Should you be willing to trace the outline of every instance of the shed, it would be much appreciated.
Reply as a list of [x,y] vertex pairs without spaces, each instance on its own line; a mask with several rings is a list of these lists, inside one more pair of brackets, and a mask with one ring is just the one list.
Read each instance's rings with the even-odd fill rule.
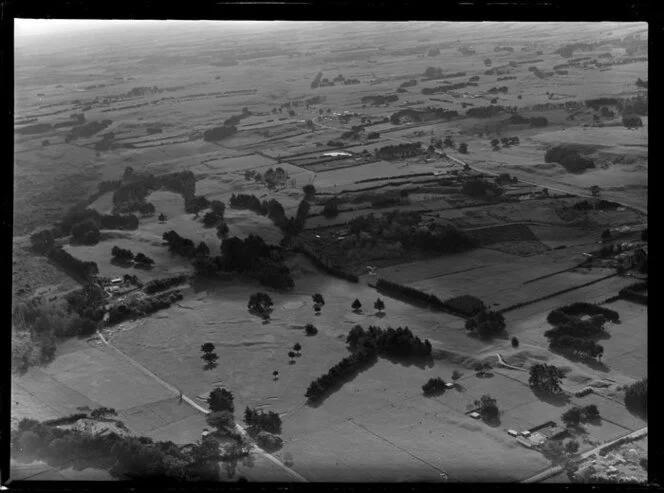
[[119,278],[113,278],[111,281],[112,284],[119,284],[123,282],[123,279],[118,277]]
[[480,418],[480,414],[477,412],[473,412],[469,413],[469,416],[474,419],[478,419]]
[[516,437],[518,436],[518,432],[514,430],[510,429],[506,432],[511,436]]
[[455,385],[455,384],[451,382],[447,382],[446,384],[445,382],[445,387],[449,389],[453,388]]
[[532,443],[524,438],[522,437],[518,437],[516,441],[527,448],[532,448]]
[[521,434],[523,437],[528,438],[530,435],[530,431],[526,430],[524,431],[522,431]]

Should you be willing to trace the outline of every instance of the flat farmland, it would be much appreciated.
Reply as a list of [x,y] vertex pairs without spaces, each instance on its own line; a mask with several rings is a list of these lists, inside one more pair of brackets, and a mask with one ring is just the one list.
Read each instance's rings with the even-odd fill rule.
[[[483,300],[486,304],[496,308],[503,308],[551,294],[598,279],[613,272],[607,269],[575,270],[561,273],[525,284],[523,282],[532,280],[537,277],[548,275],[560,270],[560,266],[532,263],[518,264],[513,262],[495,265],[489,265],[467,271],[410,283],[412,287],[437,296],[443,300],[465,294],[470,294]],[[477,284],[480,279],[482,284]]]
[[[317,408],[304,407],[293,415],[293,420],[284,430],[284,436],[290,438],[279,456],[291,455],[294,460],[294,469],[307,477],[313,476],[317,480],[332,480],[334,474],[342,476],[344,481],[361,480],[399,481],[397,470],[407,474],[408,480],[415,481],[440,480],[440,473],[447,473],[452,481],[467,480],[473,475],[475,481],[505,480],[506,475],[515,480],[545,466],[547,462],[537,453],[515,446],[504,431],[474,421],[463,414],[470,395],[452,390],[435,399],[422,397],[420,386],[431,376],[442,375],[446,380],[456,366],[445,362],[436,362],[435,366],[424,369],[413,366],[407,367],[380,360],[375,366],[361,373]],[[484,453],[502,456],[501,465],[471,467],[463,457],[480,453],[479,449],[489,449]],[[314,444],[354,443],[352,447],[335,446],[341,453],[336,453],[329,449],[325,453],[334,467],[322,467],[322,450]],[[505,472],[505,463],[520,462],[517,472],[510,466],[511,473]],[[462,404],[451,409],[447,398],[458,398]],[[494,380],[493,392],[511,391],[505,388]],[[510,386],[519,394],[524,394],[522,384],[516,383]],[[353,470],[349,478],[340,472],[346,468]],[[333,426],[321,424],[333,416]],[[376,473],[381,474],[383,478],[373,479]]]
[[[245,405],[268,405],[280,412],[291,413],[304,404],[304,391],[314,376],[325,373],[330,367],[348,354],[343,340],[353,325],[408,326],[419,336],[429,338],[435,344],[471,352],[483,348],[485,344],[469,337],[456,317],[430,312],[387,298],[384,318],[377,318],[370,307],[377,295],[371,288],[321,276],[301,259],[307,271],[313,270],[313,274],[302,273],[301,269],[294,268],[296,287],[292,295],[271,294],[275,302],[275,310],[267,325],[246,311],[246,299],[259,287],[224,285],[213,291],[201,292],[193,299],[162,311],[158,317],[127,323],[127,329],[112,335],[113,343],[166,380],[192,396],[200,396],[211,390],[213,382],[221,382],[236,393],[236,409],[243,409]],[[217,369],[205,372],[200,361],[200,344],[209,341],[216,345],[221,363]],[[314,317],[310,297],[312,292],[324,293],[326,304],[320,316]],[[303,345],[303,355],[292,365],[288,364],[287,353],[296,341]],[[303,332],[304,324],[312,322],[320,329],[316,337],[306,337]],[[356,297],[366,306],[362,314],[354,314],[349,307]],[[272,381],[273,370],[280,371],[279,380]],[[223,314],[223,323],[219,321],[219,313]],[[286,413],[285,424],[290,419]]]
[[611,337],[600,342],[604,347],[606,356],[602,359],[607,365],[616,371],[636,379],[647,377],[647,358],[648,320],[647,307],[639,304],[624,300],[619,300],[603,306],[619,312],[621,324],[611,324],[609,330]]
[[[515,335],[522,341],[544,347],[548,346],[548,339],[543,336],[544,332],[552,327],[545,319],[549,312],[557,307],[579,301],[597,303],[617,294],[619,290],[633,282],[633,280],[620,277],[613,277],[589,286],[583,287],[531,305],[507,312],[505,318],[510,335]],[[635,337],[631,335],[630,329],[640,331],[645,330],[641,324],[631,325],[628,314],[624,319],[621,313],[621,324],[607,323],[607,331],[612,337],[598,341],[606,348],[614,346],[619,353],[627,356],[626,363],[621,363],[621,358],[615,359],[611,351],[606,349],[602,360],[609,368],[609,372],[614,375],[621,374],[627,366],[634,361],[629,358],[630,353],[637,359],[639,351],[643,351],[645,336]],[[645,364],[641,363],[629,372],[642,373],[645,369]],[[621,340],[623,331],[629,332],[628,337]],[[611,361],[618,366],[613,368]],[[616,340],[612,341],[615,336]]]

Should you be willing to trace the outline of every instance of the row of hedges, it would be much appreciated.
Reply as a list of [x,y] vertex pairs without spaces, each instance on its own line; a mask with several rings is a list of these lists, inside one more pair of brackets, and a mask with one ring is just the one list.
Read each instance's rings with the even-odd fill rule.
[[412,178],[426,176],[432,176],[435,174],[432,172],[426,172],[424,173],[405,174],[386,177],[382,177],[370,178],[359,180],[354,182],[354,184],[357,184],[369,182],[390,180],[404,178]]
[[405,285],[400,284],[379,278],[376,283],[376,288],[379,292],[403,301],[417,302],[424,306],[441,311],[448,312],[452,314],[466,318],[468,315],[458,308],[454,298],[451,305],[441,300],[436,296]]
[[[624,288],[619,291],[619,296],[624,299],[630,301],[645,305],[647,306],[648,302],[647,287],[647,281],[633,284]],[[646,294],[642,293],[646,290]]]
[[614,310],[595,304],[584,302],[576,302],[571,304],[562,306],[551,311],[547,317],[547,322],[553,325],[569,322],[571,317],[576,317],[586,315],[594,316],[597,315],[601,315],[605,318],[615,323],[619,320],[619,313]]
[[325,374],[313,381],[307,389],[305,396],[309,402],[313,403],[321,400],[325,395],[345,381],[353,377],[360,371],[376,361],[378,356],[376,348],[366,347],[361,350],[343,359],[335,365]]
[[143,289],[145,293],[149,294],[153,294],[157,292],[166,290],[172,287],[183,283],[187,281],[187,275],[179,275],[181,276],[168,277],[170,278],[157,279],[150,281],[145,285]]
[[356,275],[342,270],[337,267],[329,265],[326,261],[319,257],[305,246],[301,244],[293,247],[293,252],[302,254],[312,261],[312,263],[322,270],[331,275],[348,281],[354,283],[358,283],[360,279]]
[[97,264],[94,262],[81,261],[70,254],[60,247],[52,247],[47,254],[49,259],[58,264],[64,269],[83,279],[89,279],[93,276],[98,274],[99,270]]
[[146,316],[160,310],[168,308],[174,303],[183,299],[183,295],[178,291],[166,293],[149,298],[134,300],[126,304],[118,304],[110,308],[108,312],[109,316],[108,325],[114,325],[122,322],[126,320]]
[[617,275],[614,273],[595,280],[565,289],[548,295],[523,302],[515,304],[499,310],[500,313],[505,313],[517,309],[552,298],[572,291],[578,289],[600,282]]

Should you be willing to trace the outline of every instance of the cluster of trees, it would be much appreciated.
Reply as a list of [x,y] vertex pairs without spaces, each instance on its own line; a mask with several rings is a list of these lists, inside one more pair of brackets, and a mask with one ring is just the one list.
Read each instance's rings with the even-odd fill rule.
[[647,89],[648,87],[648,82],[646,79],[645,81],[640,78],[638,78],[636,82],[636,86],[639,88],[642,88]]
[[[12,369],[19,372],[27,371],[31,366],[49,363],[54,358],[56,351],[56,340],[79,336],[89,336],[95,332],[97,323],[80,315],[66,302],[48,302],[40,298],[34,298],[27,302],[16,304],[12,310]],[[92,304],[80,309],[81,313],[92,308]]]
[[462,186],[462,192],[467,195],[474,198],[482,198],[501,195],[503,190],[495,183],[480,177],[474,177],[464,182]]
[[594,110],[599,110],[601,106],[618,106],[618,98],[597,98],[595,99],[589,99],[585,101],[585,105],[590,108]]
[[128,302],[124,302],[116,304],[110,307],[108,311],[109,318],[107,323],[111,326],[129,319],[136,318],[149,315],[158,311],[168,308],[174,303],[183,299],[183,295],[178,291],[173,292],[165,293],[148,298],[140,299],[134,299]]
[[511,115],[509,119],[506,121],[510,124],[527,124],[531,121],[530,120],[529,118],[526,118],[521,115],[517,113]]
[[448,120],[459,115],[456,110],[449,110],[444,108],[428,107],[423,109],[405,108],[394,113],[390,116],[389,120],[392,124],[396,125],[400,124],[403,118],[407,118],[415,122],[429,121],[431,120],[444,119]]
[[352,377],[359,371],[377,360],[377,355],[376,348],[367,347],[359,350],[343,359],[335,365],[325,374],[313,381],[307,389],[305,396],[310,403],[316,402],[322,399],[330,390],[339,385],[345,380]]
[[560,385],[565,375],[561,369],[553,365],[541,364],[535,364],[530,368],[529,385],[532,389],[550,394],[558,394],[563,391]]
[[509,89],[507,86],[503,86],[499,87],[493,87],[487,90],[488,94],[508,93]]
[[257,314],[262,317],[267,318],[272,311],[274,303],[269,295],[262,292],[258,292],[251,295],[248,303],[248,307],[249,311]]
[[386,95],[388,96],[380,95],[371,95],[367,96],[363,96],[360,101],[364,104],[369,104],[378,105],[387,104],[398,101],[399,97],[396,95]]
[[311,83],[310,87],[312,88],[310,89],[314,89],[320,86],[320,82],[323,75],[323,73],[321,72],[319,72]]
[[548,126],[548,119],[542,116],[538,116],[540,117],[534,117],[530,118],[530,125],[533,127],[544,127]]
[[309,323],[305,325],[305,332],[307,336],[313,336],[317,334],[318,332],[318,330],[313,324]]
[[603,346],[591,340],[567,335],[562,335],[550,338],[550,347],[553,349],[558,349],[569,350],[576,354],[600,359],[603,354],[604,350]]
[[241,114],[231,116],[223,122],[224,126],[229,126],[238,124],[243,118],[246,118],[252,115],[251,111],[249,111],[247,107],[244,107]]
[[561,325],[584,315],[595,316],[601,315],[604,319],[615,323],[619,321],[619,313],[613,310],[603,306],[591,303],[583,302],[576,302],[555,309],[550,312],[547,317],[547,321],[553,325]]
[[206,244],[202,241],[197,247],[192,240],[182,237],[175,231],[171,230],[163,234],[163,240],[168,244],[170,252],[175,253],[186,258],[190,258],[209,255],[210,251]]
[[[68,307],[68,311],[79,314],[81,318],[90,320],[94,322],[98,322],[102,320],[103,316],[103,303],[106,298],[105,292],[103,288],[97,284],[90,282],[83,287],[67,294],[65,298]],[[125,275],[125,281],[129,281],[131,276]]]
[[338,202],[333,200],[329,202],[324,205],[322,213],[324,217],[328,218],[332,218],[337,216],[339,212],[338,206]]
[[349,241],[362,241],[361,236],[367,234],[372,238],[384,238],[394,240],[401,244],[403,248],[418,248],[425,251],[435,251],[439,253],[458,253],[472,248],[476,245],[469,236],[462,231],[450,225],[444,225],[431,223],[426,227],[420,226],[422,218],[420,213],[412,211],[403,212],[398,210],[393,210],[378,217],[371,214],[354,218],[348,222],[348,228],[358,239],[349,238]]
[[[498,81],[512,80],[516,80],[518,78],[515,76],[505,76],[501,77],[498,77],[497,80]],[[503,91],[506,92],[508,91]]]
[[499,418],[500,414],[496,399],[487,394],[483,394],[479,400],[475,400],[474,404],[477,408],[480,415],[484,421],[490,422],[495,421]]
[[507,173],[501,173],[495,178],[495,182],[499,185],[503,185],[518,183],[518,178],[515,176],[511,176]]
[[210,370],[216,368],[217,364],[218,356],[214,351],[215,347],[214,344],[208,342],[201,345],[201,351],[202,353],[201,358],[205,363],[204,370]]
[[62,248],[60,247],[53,247],[48,250],[47,254],[48,258],[59,265],[66,270],[81,278],[88,279],[100,272],[96,263],[91,261],[82,261],[76,258]]
[[405,88],[415,86],[419,83],[418,82],[416,79],[411,79],[409,80],[404,82],[400,84],[399,88]]
[[387,356],[403,358],[425,358],[430,356],[432,347],[430,342],[426,339],[424,341],[414,335],[408,327],[394,329],[389,327],[386,330],[376,326],[370,326],[366,331],[360,325],[356,325],[348,334],[346,341],[351,351],[355,351],[365,348],[374,348],[379,356]]
[[154,260],[148,257],[144,254],[139,252],[135,256],[131,250],[121,248],[114,246],[111,251],[113,258],[121,262],[126,263],[130,263],[134,261],[138,267],[149,267],[154,264]]
[[648,285],[647,280],[643,282],[638,282],[622,288],[619,292],[620,297],[634,302],[646,305],[648,304],[648,298],[647,291]]
[[159,279],[155,279],[150,281],[143,286],[143,291],[148,294],[153,294],[162,291],[166,290],[174,286],[179,285],[187,281],[187,275],[182,275]]
[[504,331],[506,326],[504,317],[501,313],[485,309],[470,318],[466,320],[465,327],[469,331],[477,333],[481,338],[490,338],[500,334]]
[[467,295],[462,295],[449,299],[444,302],[445,306],[457,313],[461,313],[465,316],[472,317],[488,309],[483,301],[471,295]]
[[288,236],[294,236],[301,232],[305,224],[310,206],[306,199],[302,200],[298,207],[298,210],[295,217],[288,218],[283,207],[277,200],[273,199],[261,202],[256,196],[244,194],[233,194],[230,199],[230,207],[237,209],[246,209],[251,210],[257,214],[266,216],[279,228]]
[[592,159],[585,159],[580,156],[578,152],[562,145],[561,145],[550,148],[545,155],[545,163],[559,163],[568,171],[577,173],[596,167]]
[[259,431],[265,431],[274,434],[281,434],[282,421],[278,413],[271,411],[265,412],[261,410],[252,409],[247,406],[244,413],[244,422],[249,427],[248,431],[251,435],[254,430]]
[[489,118],[497,115],[506,111],[505,107],[497,105],[489,105],[491,106],[469,108],[466,112],[466,117],[477,118]]
[[246,180],[253,180],[259,183],[264,183],[271,189],[280,186],[285,186],[288,179],[288,175],[284,169],[278,166],[276,169],[270,168],[262,174],[260,172],[253,170],[246,170],[244,176]]
[[375,156],[379,159],[388,160],[401,159],[416,156],[422,153],[422,145],[420,141],[415,143],[405,143],[381,147],[375,151]]
[[237,127],[233,125],[224,125],[220,127],[215,127],[211,129],[207,130],[203,133],[203,139],[208,142],[213,142],[225,139],[237,133]]
[[461,77],[466,75],[466,72],[461,72],[444,75],[442,71],[442,68],[429,66],[425,69],[424,74],[425,79],[444,79],[448,78]]
[[492,150],[496,151],[500,150],[500,146],[502,143],[503,148],[508,148],[514,145],[520,145],[520,140],[518,136],[513,137],[504,137],[500,139],[495,138],[491,140],[490,144],[492,145]]
[[428,397],[439,395],[443,394],[446,389],[446,382],[442,378],[438,377],[434,377],[429,379],[422,387],[423,394]]
[[92,136],[102,130],[106,128],[112,124],[112,120],[107,119],[100,121],[94,121],[80,125],[74,126],[65,138],[65,142],[69,142],[76,139],[81,138],[87,138]]
[[628,129],[642,127],[643,123],[641,119],[638,115],[625,115],[627,116],[623,116],[622,121],[623,125]]
[[442,86],[438,86],[429,88],[422,88],[420,92],[424,95],[428,95],[442,93],[465,88],[466,87],[474,87],[479,85],[473,82],[460,82],[458,83],[450,84]]
[[115,463],[110,472],[113,477],[130,480],[173,481],[177,482],[200,481],[218,481],[219,475],[218,463],[222,459],[217,442],[213,438],[182,448],[172,442],[155,442],[149,437],[123,436],[113,433],[102,435],[93,435],[73,429],[66,429],[29,419],[23,419],[18,425],[18,429],[12,432],[11,441],[12,449],[33,458],[60,463],[86,456],[95,457],[99,456],[113,458]]
[[296,253],[300,253],[307,257],[315,266],[333,276],[355,283],[359,282],[359,278],[355,275],[345,270],[339,265],[335,263],[331,263],[315,253],[305,245],[300,243],[293,247],[293,251]]
[[625,404],[628,409],[637,413],[647,416],[647,411],[648,379],[645,378],[628,386],[625,392],[624,401]]
[[582,200],[572,205],[572,208],[576,210],[591,210],[595,209],[600,210],[606,210],[615,209],[621,206],[619,203],[603,200],[599,200],[592,202],[586,200]]
[[101,233],[96,224],[92,219],[88,219],[74,225],[71,230],[72,240],[78,243],[86,245],[93,245],[98,243],[101,237]]
[[568,426],[576,426],[585,421],[594,421],[600,418],[600,414],[598,408],[594,403],[583,407],[575,406],[564,412],[561,416],[561,420]]

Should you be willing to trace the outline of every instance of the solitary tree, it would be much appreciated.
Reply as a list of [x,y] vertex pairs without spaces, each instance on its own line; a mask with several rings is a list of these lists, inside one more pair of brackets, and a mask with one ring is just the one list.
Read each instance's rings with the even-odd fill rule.
[[530,371],[529,384],[531,388],[553,394],[559,393],[562,391],[560,384],[564,375],[561,369],[553,365],[541,364],[536,364],[531,367]]
[[591,193],[593,197],[598,197],[600,194],[600,187],[597,185],[592,185],[590,188]]
[[382,310],[384,310],[385,306],[384,302],[379,298],[378,298],[374,304],[374,307],[377,311],[382,313]]
[[454,380],[458,380],[462,375],[458,370],[454,370],[452,374],[452,379]]
[[273,379],[276,380],[278,379],[279,372],[275,370],[274,372],[273,370]]
[[305,328],[305,332],[308,336],[312,336],[317,334],[318,330],[317,329],[313,324],[309,323],[310,324],[306,324]]
[[358,298],[353,301],[352,306],[353,311],[357,312],[361,309],[362,305]]
[[323,306],[325,303],[323,296],[319,293],[315,293],[312,297],[313,303],[319,305]]
[[582,411],[580,407],[575,407],[571,408],[565,412],[561,416],[561,420],[568,426],[575,426],[579,424],[581,420],[582,416]]
[[482,395],[479,401],[475,401],[475,403],[479,408],[479,412],[482,417],[485,421],[492,421],[498,418],[500,413],[497,404],[497,400],[486,394]]
[[467,154],[468,152],[468,147],[467,143],[461,143],[459,146],[458,151],[462,154]]
[[293,350],[300,354],[302,347],[300,343],[296,343],[293,347]]
[[215,348],[214,344],[208,342],[201,345],[201,351],[205,353],[209,353],[213,352]]
[[565,445],[565,449],[568,454],[573,455],[577,453],[579,449],[580,446],[577,440],[569,440]]
[[289,351],[288,354],[289,359],[290,357],[290,362],[291,364],[294,363],[294,359],[296,354],[295,353],[294,351]]
[[303,191],[307,196],[311,196],[315,195],[316,191],[314,185],[312,184],[308,184],[303,186]]
[[209,395],[207,401],[210,410],[214,412],[219,411],[228,411],[232,413],[234,412],[234,398],[233,393],[225,389],[219,388],[215,388]]
[[516,337],[512,337],[511,342],[512,347],[517,348],[518,348],[519,344],[519,342],[517,338]]
[[319,305],[314,305],[314,310],[317,316],[318,315],[319,315],[321,311],[321,306]]
[[271,311],[274,304],[270,296],[262,292],[258,292],[251,295],[249,300],[248,305],[249,310],[257,313],[262,316],[267,317]]

